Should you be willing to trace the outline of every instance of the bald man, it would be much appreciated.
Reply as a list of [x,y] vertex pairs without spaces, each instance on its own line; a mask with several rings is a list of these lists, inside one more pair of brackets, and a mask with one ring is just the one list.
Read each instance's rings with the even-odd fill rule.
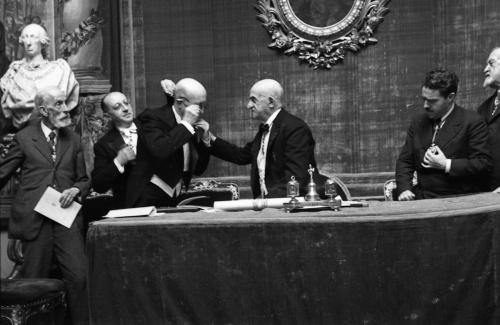
[[205,171],[209,160],[209,150],[203,143],[202,134],[195,129],[208,128],[208,123],[201,118],[206,104],[207,94],[203,85],[194,79],[186,78],[179,81],[175,86],[173,106],[170,102],[163,106],[155,109],[148,109],[139,116],[138,138],[136,163],[128,177],[125,200],[127,207],[156,206],[176,206],[180,192],[188,186],[193,174],[200,175]]
[[125,207],[125,197],[126,179],[134,165],[137,148],[137,128],[138,122],[134,120],[135,116],[135,112],[128,99],[122,92],[111,92],[104,97],[101,105],[104,111],[110,116],[112,123],[112,127],[94,146],[94,168],[92,172],[92,185],[94,190],[100,193],[104,193],[111,189],[113,193],[113,205],[109,208],[118,209]]
[[[251,112],[253,119],[262,123],[255,138],[243,147],[239,147],[211,134],[211,154],[219,158],[241,165],[251,164],[251,189],[254,197],[286,197],[286,184],[293,175],[300,182],[301,195],[304,195],[309,178],[308,169],[310,165],[317,167],[314,155],[314,149],[315,143],[311,131],[305,122],[285,110],[282,100],[283,96],[283,89],[277,81],[270,79],[265,79],[254,84],[250,91],[247,107]],[[316,167],[314,174],[318,175]]]

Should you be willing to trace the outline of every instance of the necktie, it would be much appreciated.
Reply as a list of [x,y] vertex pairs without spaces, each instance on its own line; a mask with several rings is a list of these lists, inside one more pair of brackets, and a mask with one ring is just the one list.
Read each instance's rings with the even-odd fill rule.
[[49,140],[48,142],[50,147],[52,159],[55,163],[56,157],[56,150],[55,141],[56,133],[53,131],[52,130],[49,134]]
[[268,132],[269,130],[269,125],[267,124],[260,124],[259,127],[259,131],[262,133]]

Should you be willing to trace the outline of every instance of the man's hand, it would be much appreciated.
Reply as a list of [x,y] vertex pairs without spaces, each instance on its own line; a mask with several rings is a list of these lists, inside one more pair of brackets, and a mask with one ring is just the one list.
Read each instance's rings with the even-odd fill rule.
[[174,96],[175,90],[175,83],[171,80],[167,79],[163,79],[160,83],[162,88],[166,95],[170,96]]
[[446,164],[447,158],[438,146],[431,146],[426,152],[423,159],[422,166],[426,168],[432,168],[444,170],[446,169]]
[[500,195],[500,187],[498,187],[492,192],[495,193],[499,193]]
[[184,113],[182,119],[184,121],[188,123],[193,126],[195,126],[195,123],[200,119],[201,111],[202,111],[199,105],[189,105],[184,109]]
[[59,201],[61,205],[62,208],[66,208],[70,206],[75,198],[80,192],[80,190],[79,189],[75,187],[72,187],[63,191]]
[[210,146],[211,134],[209,130],[209,123],[203,119],[199,119],[194,125],[194,127],[198,130],[202,130],[200,131],[199,131],[201,136],[201,140],[204,142],[206,146]]
[[412,191],[408,190],[403,191],[398,197],[398,201],[410,201],[415,199],[415,195]]
[[133,150],[130,146],[125,146],[119,151],[116,157],[117,162],[122,166],[124,166],[130,161],[134,160],[136,157],[136,155]]

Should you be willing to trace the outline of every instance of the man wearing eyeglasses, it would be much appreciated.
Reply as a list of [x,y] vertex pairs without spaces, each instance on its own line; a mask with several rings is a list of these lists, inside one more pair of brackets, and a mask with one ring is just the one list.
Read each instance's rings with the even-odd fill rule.
[[170,100],[164,106],[154,109],[147,109],[138,118],[139,124],[136,163],[127,181],[127,185],[125,201],[128,207],[154,206],[175,206],[182,188],[187,188],[193,175],[201,175],[206,169],[209,159],[209,149],[202,143],[209,140],[203,138],[203,129],[208,129],[208,123],[201,118],[206,105],[207,95],[206,90],[202,84],[192,78],[186,78],[181,80],[175,85],[173,106]]

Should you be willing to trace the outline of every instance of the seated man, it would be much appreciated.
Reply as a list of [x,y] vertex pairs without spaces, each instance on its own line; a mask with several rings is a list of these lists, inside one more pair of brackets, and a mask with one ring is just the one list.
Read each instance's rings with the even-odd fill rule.
[[[254,198],[261,197],[286,197],[286,185],[293,175],[299,183],[301,195],[305,195],[306,185],[310,179],[308,172],[309,164],[315,168],[315,176],[318,176],[314,154],[315,143],[310,129],[304,121],[286,111],[282,102],[283,90],[280,84],[276,80],[266,79],[254,84],[250,90],[249,99],[247,107],[251,112],[253,119],[262,122],[260,129],[253,140],[249,142],[243,147],[239,147],[211,134],[211,154],[222,159],[241,165],[251,164],[251,187]],[[318,185],[323,185],[324,180],[320,180]]]
[[[488,132],[486,125],[475,112],[466,110],[455,103],[459,80],[455,73],[442,69],[427,72],[422,88],[423,105],[425,112],[418,114],[412,121],[408,130],[407,137],[396,164],[396,176],[397,188],[399,195],[397,200],[407,200],[433,198],[471,193],[480,191],[482,187],[482,177],[491,169],[491,157],[487,146]],[[412,183],[413,175],[416,170],[418,184],[414,187]]]
[[33,278],[48,277],[54,260],[59,267],[66,286],[69,312],[73,324],[88,324],[88,311],[86,278],[87,264],[82,233],[82,218],[79,214],[69,229],[34,211],[35,206],[47,188],[51,186],[62,193],[59,201],[62,208],[68,208],[78,196],[86,196],[90,182],[86,172],[80,137],[68,128],[71,122],[64,92],[56,87],[50,86],[38,91],[34,99],[35,107],[42,117],[41,121],[33,121],[15,135],[13,146],[3,159],[0,155],[0,188],[2,188],[17,168],[21,167],[20,183],[12,204],[12,210],[9,225],[9,237],[22,240],[24,260],[21,271],[21,277]]
[[186,78],[179,81],[176,85],[173,106],[169,103],[159,108],[146,110],[138,118],[138,140],[136,162],[127,179],[126,196],[125,202],[127,207],[155,206],[176,206],[183,185],[187,188],[193,174],[198,175],[205,171],[209,160],[209,150],[203,143],[202,135],[194,129],[202,125],[208,129],[208,123],[201,118],[206,104],[206,90],[202,84],[192,78]]
[[94,168],[92,172],[92,185],[94,190],[102,194],[112,188],[113,200],[112,209],[119,209],[125,207],[125,189],[127,176],[133,167],[137,149],[137,126],[138,122],[134,121],[135,113],[127,97],[123,94],[119,92],[111,92],[104,97],[102,101],[102,109],[111,116],[112,127],[94,146]]

